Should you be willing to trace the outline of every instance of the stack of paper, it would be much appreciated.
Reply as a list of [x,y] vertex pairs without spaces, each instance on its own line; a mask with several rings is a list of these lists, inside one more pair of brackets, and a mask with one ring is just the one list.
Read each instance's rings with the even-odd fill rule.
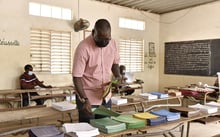
[[146,126],[146,124],[145,120],[140,120],[142,119],[135,118],[131,115],[119,115],[121,116],[113,117],[112,118],[112,119],[117,121],[120,122],[124,123],[126,124],[126,128],[129,129],[131,129],[142,128]]
[[171,112],[165,109],[159,109],[161,110],[151,111],[151,113],[159,116],[163,116],[166,117],[167,121],[172,121],[180,119],[180,113],[178,112]]
[[67,101],[63,101],[61,102],[56,102],[52,103],[52,107],[60,111],[64,111],[69,110],[76,109],[76,104],[73,104]]
[[122,98],[124,98],[128,100],[128,102],[134,102],[143,101],[145,100],[141,97],[136,95],[128,95],[126,96],[122,96]]
[[127,103],[127,99],[123,98],[122,98],[119,96],[113,96],[111,99],[113,104],[119,105],[122,104],[126,104]]
[[96,128],[87,123],[67,123],[63,124],[63,125],[65,133],[72,132],[73,132],[79,137],[89,137],[96,136],[100,134],[98,130],[98,128]]
[[193,108],[197,108],[201,110],[201,111],[209,114],[214,113],[218,111],[218,107],[214,107],[203,105],[198,103],[198,104],[193,105],[189,105],[188,107]]
[[167,122],[166,119],[166,117],[162,117],[157,115],[152,114],[148,112],[143,112],[145,113],[137,113],[132,115],[137,118],[146,120],[147,121],[147,125],[153,126],[154,125],[159,125],[159,124]]
[[29,137],[64,137],[64,133],[59,131],[55,126],[39,126],[41,127],[36,127],[32,128],[28,131]]
[[139,95],[144,98],[148,100],[158,99],[158,96],[157,95],[153,95],[149,93],[140,93]]
[[95,119],[91,119],[90,122],[91,125],[98,128],[101,132],[106,133],[112,133],[122,131],[126,129],[126,124],[124,123],[119,122],[112,119],[108,117],[104,117],[106,118]]
[[106,108],[104,106],[100,106],[100,107],[95,109],[93,112],[95,114],[106,116],[112,117],[110,116],[115,116],[115,117],[120,115],[120,114],[116,112]]
[[160,98],[168,98],[170,96],[166,93],[156,92],[157,91],[153,92],[150,92],[150,94],[155,95],[159,96],[157,97]]
[[220,109],[220,103],[219,103],[212,101],[205,104],[205,105],[213,107],[216,107]]
[[181,114],[181,116],[186,117],[190,117],[194,116],[199,115],[200,109],[195,108],[191,108],[182,106],[177,106],[179,107],[171,107],[168,109],[172,112],[180,112]]
[[172,89],[170,89],[164,92],[168,93],[170,96],[181,96],[183,94],[178,90]]

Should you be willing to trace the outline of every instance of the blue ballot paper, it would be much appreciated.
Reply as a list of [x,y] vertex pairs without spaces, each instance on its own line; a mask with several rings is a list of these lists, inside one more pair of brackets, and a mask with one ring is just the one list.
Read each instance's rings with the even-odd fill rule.
[[160,98],[165,98],[169,97],[167,93],[165,93],[154,91],[156,92],[150,92],[150,94],[155,95],[159,96],[157,97]]
[[64,137],[64,133],[60,131],[54,126],[41,126],[39,127],[34,127],[32,128],[28,131],[29,137]]
[[172,121],[180,119],[180,113],[178,112],[171,112],[165,109],[159,109],[161,110],[151,111],[151,113],[159,116],[163,116],[166,117],[167,121]]

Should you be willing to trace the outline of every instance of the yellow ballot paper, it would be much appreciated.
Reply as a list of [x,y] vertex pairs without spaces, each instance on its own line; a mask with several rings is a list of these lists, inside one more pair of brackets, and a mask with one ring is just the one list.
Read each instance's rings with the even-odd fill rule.
[[152,119],[160,117],[159,116],[152,114],[148,112],[143,112],[145,113],[137,113],[132,115],[135,117],[141,119],[146,119],[144,120],[148,119]]

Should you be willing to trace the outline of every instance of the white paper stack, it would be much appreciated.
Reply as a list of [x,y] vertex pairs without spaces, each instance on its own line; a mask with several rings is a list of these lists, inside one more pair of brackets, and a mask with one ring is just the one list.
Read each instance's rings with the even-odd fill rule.
[[113,104],[119,105],[122,104],[126,104],[127,103],[127,99],[126,98],[122,98],[119,96],[113,96],[111,99]]
[[76,104],[73,104],[67,101],[63,101],[61,102],[56,102],[52,103],[52,106],[55,110],[56,109],[60,111],[65,111],[69,110],[76,109]]
[[205,105],[213,107],[218,107],[216,108],[220,109],[220,103],[219,103],[212,101],[205,104]]
[[65,123],[64,125],[63,123],[64,131],[65,133],[72,132],[77,133],[75,134],[79,137],[91,137],[96,136],[100,134],[98,130],[98,128],[96,128],[87,123]]
[[193,108],[197,108],[201,110],[203,112],[205,112],[209,114],[214,113],[218,111],[218,108],[217,107],[213,107],[205,105],[199,104],[199,103],[194,105],[190,105],[187,107]]
[[149,93],[140,93],[139,95],[144,98],[148,100],[158,99],[158,96],[157,95],[153,95]]

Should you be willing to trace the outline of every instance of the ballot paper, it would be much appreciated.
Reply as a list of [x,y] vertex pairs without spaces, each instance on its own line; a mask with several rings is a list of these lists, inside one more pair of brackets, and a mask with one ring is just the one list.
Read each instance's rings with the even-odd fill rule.
[[129,129],[131,129],[142,128],[146,126],[146,124],[145,120],[143,120],[136,118],[131,115],[120,115],[116,117],[112,117],[112,119],[126,124],[126,128]]
[[153,95],[149,93],[141,93],[138,95],[145,99],[149,100],[158,99],[158,96],[157,95]]
[[124,104],[128,103],[127,102],[127,99],[123,98],[122,98],[119,96],[113,96],[111,99],[113,104],[119,105]]
[[106,133],[113,133],[125,130],[126,128],[126,124],[124,123],[119,122],[112,119],[108,117],[104,117],[106,118],[92,119],[90,120],[90,124],[93,126],[98,128],[101,132]]
[[167,121],[172,121],[180,119],[180,113],[178,112],[171,112],[165,109],[159,109],[161,110],[151,111],[150,113],[160,116],[166,117]]
[[220,109],[220,103],[212,101],[205,104],[205,105],[213,107],[218,107],[216,108]]
[[65,134],[66,133],[73,132],[79,137],[91,137],[96,136],[100,134],[98,130],[98,128],[92,126],[88,123],[81,122],[83,123],[64,123],[63,125]]
[[29,137],[64,137],[64,133],[59,131],[55,126],[41,126],[39,127],[34,127],[32,128],[28,131]]
[[69,110],[76,109],[76,104],[71,103],[67,101],[63,101],[61,102],[56,102],[52,103],[52,107],[55,109],[59,110],[60,111],[65,111]]
[[198,103],[194,105],[190,105],[187,107],[193,108],[197,108],[201,110],[201,111],[209,114],[214,113],[218,111],[218,107],[212,107],[214,106],[210,107],[212,106],[203,105]]

